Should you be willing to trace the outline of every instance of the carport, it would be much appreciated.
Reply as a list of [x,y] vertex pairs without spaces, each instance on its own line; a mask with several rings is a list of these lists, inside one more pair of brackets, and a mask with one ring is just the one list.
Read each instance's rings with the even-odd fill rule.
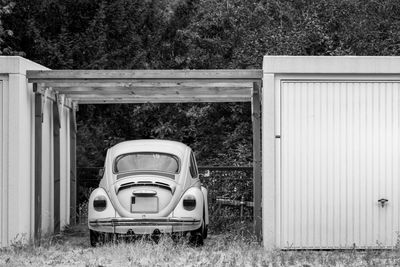
[[[76,211],[76,112],[80,104],[164,103],[233,102],[252,102],[253,140],[253,172],[254,202],[254,232],[260,240],[262,226],[261,195],[262,191],[261,180],[261,99],[262,70],[40,70],[36,71],[27,71],[28,82],[33,84],[33,90],[35,94],[35,167],[34,234],[35,240],[40,239],[41,231],[42,171],[42,136],[43,110],[42,99],[48,97],[55,100],[53,106],[53,115],[54,125],[60,125],[58,108],[59,104],[71,107],[70,148],[70,223],[74,223]],[[54,127],[53,135],[54,147],[54,231],[60,231],[60,154],[59,127]]]

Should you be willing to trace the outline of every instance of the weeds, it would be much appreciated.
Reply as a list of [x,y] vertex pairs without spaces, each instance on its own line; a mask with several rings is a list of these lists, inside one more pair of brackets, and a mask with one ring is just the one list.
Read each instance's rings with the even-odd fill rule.
[[18,234],[11,240],[10,244],[10,248],[14,251],[18,251],[24,248],[25,246],[28,242],[27,236],[24,232],[24,234]]
[[191,247],[184,238],[177,242],[173,241],[169,235],[163,235],[157,244],[149,239],[144,238],[131,242],[120,241],[116,243],[108,243],[102,246],[94,248],[89,246],[88,236],[86,226],[81,225],[76,227],[69,226],[64,228],[61,234],[53,236],[44,237],[41,241],[41,246],[37,247],[32,244],[25,244],[23,237],[17,237],[10,247],[0,250],[0,265],[21,266],[19,265],[42,266],[62,265],[95,266],[395,266],[400,263],[399,250],[387,251],[359,251],[355,250],[343,251],[294,251],[266,250],[257,243],[252,235],[244,231],[235,232],[218,235],[212,235],[207,239],[203,247]]

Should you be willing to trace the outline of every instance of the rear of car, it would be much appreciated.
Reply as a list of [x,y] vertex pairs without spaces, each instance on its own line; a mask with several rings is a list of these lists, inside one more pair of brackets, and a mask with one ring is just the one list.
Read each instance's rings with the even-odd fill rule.
[[103,240],[108,236],[122,235],[126,236],[149,235],[156,237],[162,234],[177,234],[190,233],[199,245],[207,235],[208,215],[207,190],[201,186],[193,153],[190,148],[179,142],[159,140],[136,140],[121,143],[109,149],[107,154],[103,177],[98,188],[92,192],[89,201],[88,221],[91,237],[91,244],[95,245]]

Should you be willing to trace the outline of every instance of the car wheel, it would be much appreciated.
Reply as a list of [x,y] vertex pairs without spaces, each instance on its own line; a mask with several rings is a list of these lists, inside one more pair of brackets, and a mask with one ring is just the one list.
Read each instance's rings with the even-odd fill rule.
[[204,240],[207,233],[204,217],[203,215],[202,223],[200,227],[196,230],[191,232],[191,234],[189,238],[189,243],[197,247],[199,246],[203,246],[204,244]]
[[208,235],[208,227],[206,224],[203,230],[203,239],[206,239]]
[[205,208],[204,206],[203,211],[202,227],[202,233],[203,239],[206,239],[208,235],[208,225],[206,225],[205,220]]
[[160,240],[161,236],[161,233],[153,233],[151,236],[151,238],[155,244],[158,244]]
[[196,247],[203,246],[204,244],[204,240],[202,234],[199,232],[195,232],[197,233],[192,233],[190,237],[189,238],[189,244],[194,246]]
[[90,231],[90,244],[92,247],[96,247],[99,241],[99,233],[95,231],[91,230]]
[[106,235],[108,234],[99,232],[91,230],[90,231],[90,245],[93,247],[97,247],[95,246],[100,245],[106,243],[107,240]]
[[130,243],[135,242],[138,237],[134,234],[128,234],[124,236],[124,241],[128,243],[128,242]]

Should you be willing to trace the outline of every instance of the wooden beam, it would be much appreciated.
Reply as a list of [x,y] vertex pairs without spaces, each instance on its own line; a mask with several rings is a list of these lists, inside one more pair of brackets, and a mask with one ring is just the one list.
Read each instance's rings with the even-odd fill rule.
[[76,100],[112,100],[116,99],[123,100],[128,100],[149,101],[153,100],[160,101],[185,101],[187,102],[192,100],[196,102],[204,100],[207,100],[203,102],[215,99],[216,100],[221,99],[225,101],[230,101],[230,99],[236,100],[237,99],[243,99],[247,101],[251,101],[251,95],[244,94],[228,95],[230,94],[216,95],[211,94],[205,95],[183,95],[179,94],[163,95],[157,94],[149,95],[127,94],[98,95],[94,94],[80,95],[65,95],[73,101]]
[[[34,240],[36,244],[40,244],[41,234],[42,206],[41,208],[42,192],[42,123],[43,119],[42,100],[42,96],[40,93],[36,93],[35,96],[35,156],[35,175],[34,198]],[[33,84],[33,88],[37,91],[37,84]]]
[[[161,84],[176,83],[195,83],[203,87],[207,87],[208,84],[223,83],[241,83],[245,84],[249,82],[253,82],[259,79],[248,79],[242,80],[239,78],[230,78],[222,79],[214,78],[213,79],[211,75],[209,78],[198,79],[194,78],[188,79],[181,79],[177,78],[165,79],[158,78],[150,79],[100,79],[102,78],[96,79],[58,79],[54,78],[42,79],[33,78],[27,81],[31,83],[34,82],[44,86],[60,88],[61,87],[76,87],[74,86],[88,87],[95,86],[99,84],[103,84],[111,83],[111,85],[120,84],[134,86],[137,84],[142,84],[157,83]],[[107,87],[104,85],[102,85],[102,87]]]
[[[70,87],[79,86],[86,87],[95,86],[98,84],[105,84],[109,83],[112,85],[118,84],[134,86],[142,84],[160,84],[177,83],[175,84],[183,83],[196,84],[199,86],[207,87],[208,84],[212,84],[233,83],[241,83],[245,85],[248,83],[252,83],[258,79],[248,79],[242,80],[238,78],[234,79],[220,79],[209,77],[211,78],[198,79],[194,78],[188,79],[182,79],[176,78],[172,79],[163,79],[159,78],[149,79],[107,79],[103,78],[95,79],[70,79],[64,78],[54,79],[56,78],[40,79],[33,78],[27,81],[30,82],[36,82],[39,86],[58,87]],[[106,85],[101,85],[104,87]]]
[[252,88],[252,82],[247,81],[225,82],[209,82],[205,83],[197,82],[177,81],[173,82],[169,81],[160,82],[162,81],[142,80],[135,80],[117,81],[104,79],[88,80],[83,81],[71,79],[72,80],[58,80],[54,82],[49,82],[47,81],[40,84],[39,85],[47,87],[57,88],[59,90],[65,89],[68,90],[87,90],[87,88],[111,88],[115,87],[130,88],[162,88],[166,87],[173,88],[179,88],[184,87],[190,88],[207,87],[232,88],[241,87]]
[[83,80],[81,81],[96,79],[113,79],[111,80],[127,79],[138,80],[138,79],[155,81],[160,80],[180,80],[178,81],[187,80],[199,81],[202,80],[211,81],[224,80],[231,82],[235,80],[248,81],[259,81],[262,77],[262,70],[249,70],[246,69],[242,70],[57,70],[35,71],[27,71],[28,82],[55,82],[60,79],[69,80]]
[[262,70],[48,70],[44,71],[27,71],[28,81],[38,83],[46,88],[54,88],[60,94],[65,94],[68,99],[83,104],[116,103],[178,103],[201,102],[246,102],[251,101],[251,93],[252,83],[262,79]]
[[251,95],[244,94],[232,95],[211,95],[213,94],[205,95],[196,95],[190,96],[177,94],[171,95],[160,95],[156,94],[152,95],[132,95],[122,94],[102,95],[90,94],[88,95],[65,95],[73,101],[78,100],[123,100],[128,100],[149,101],[153,100],[158,101],[185,101],[187,102],[192,100],[196,102],[206,100],[208,100],[204,102],[215,99],[216,100],[221,99],[229,102],[231,98],[232,100],[243,99],[247,101],[251,101]]
[[76,215],[77,195],[77,187],[76,164],[76,135],[77,131],[76,118],[76,109],[74,106],[74,109],[70,110],[70,224],[76,224]]
[[53,89],[61,94],[74,95],[83,95],[87,94],[106,95],[118,94],[135,95],[161,95],[165,96],[172,95],[186,95],[190,96],[213,95],[246,95],[251,96],[252,87],[247,87],[241,86],[243,87],[156,87],[152,88],[148,87],[79,87],[57,88]]
[[61,127],[59,110],[58,103],[58,100],[53,102],[53,138],[54,146],[53,153],[54,169],[53,167],[54,173],[54,183],[53,188],[54,196],[53,200],[54,206],[54,232],[56,233],[60,232],[60,192],[61,188],[60,181],[61,174],[60,165],[60,127]]
[[229,199],[221,198],[216,198],[216,200],[217,204],[231,206],[241,206],[254,207],[254,202],[250,201],[233,200]]
[[[261,83],[255,82],[253,87],[252,106],[252,113],[253,135],[253,184],[254,206],[253,214],[254,218],[254,231],[258,241],[261,241],[262,233],[262,205],[261,207],[262,199],[262,184],[261,161],[261,101],[260,99]],[[267,219],[273,219],[272,217]]]
[[188,98],[159,98],[161,97],[155,98],[136,98],[122,97],[118,97],[110,98],[112,97],[96,98],[88,98],[84,97],[82,98],[73,98],[71,99],[79,104],[132,104],[155,103],[196,103],[207,102],[205,103],[212,102],[250,102],[252,98],[248,97],[212,97],[194,98],[196,97]]

